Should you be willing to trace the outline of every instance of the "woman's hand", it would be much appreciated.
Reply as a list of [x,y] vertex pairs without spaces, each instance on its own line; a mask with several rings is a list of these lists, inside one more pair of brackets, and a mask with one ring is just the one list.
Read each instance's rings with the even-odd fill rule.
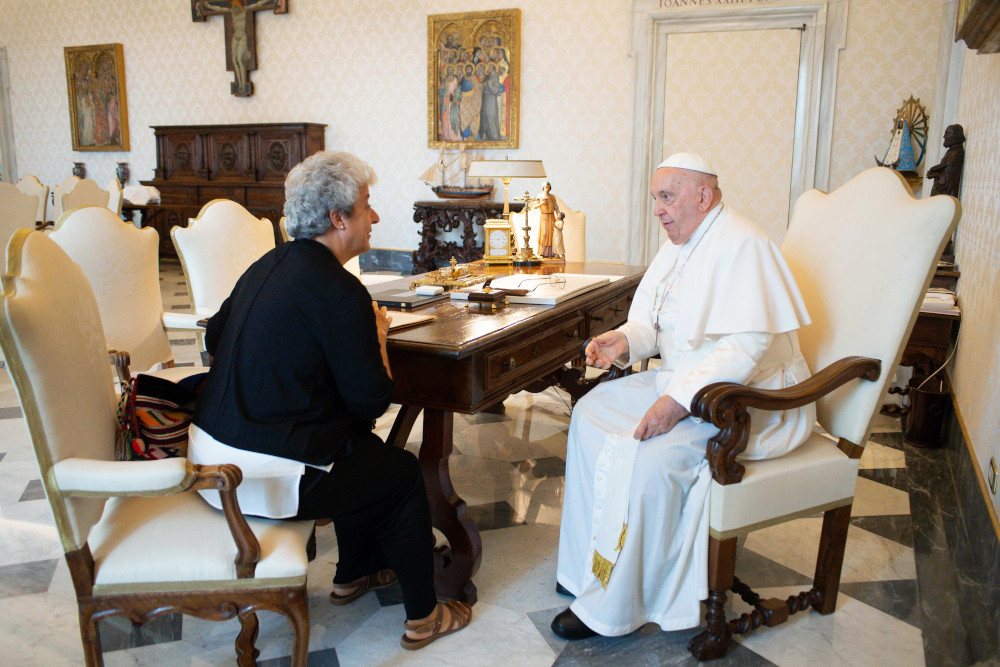
[[392,319],[385,307],[380,308],[376,302],[372,300],[372,305],[375,317],[377,328],[377,334],[382,358],[385,369],[390,378],[392,377],[388,359],[386,344],[389,329]]
[[382,346],[384,346],[392,319],[385,307],[379,307],[376,301],[372,301],[372,305],[375,316],[379,341]]
[[587,365],[602,369],[609,369],[615,360],[620,356],[629,352],[629,345],[627,337],[618,330],[606,332],[592,339],[585,351]]

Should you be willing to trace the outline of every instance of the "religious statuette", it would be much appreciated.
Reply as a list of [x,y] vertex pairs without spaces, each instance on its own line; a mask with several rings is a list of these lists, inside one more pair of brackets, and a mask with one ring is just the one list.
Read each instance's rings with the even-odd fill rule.
[[275,14],[287,13],[287,0],[191,0],[193,22],[204,22],[208,16],[224,14],[226,42],[226,51],[227,71],[235,72],[235,80],[231,85],[231,94],[240,97],[247,97],[253,95],[253,84],[249,79],[249,72],[256,69],[255,12],[263,10],[272,9]]
[[925,108],[920,104],[920,100],[911,97],[898,109],[893,122],[890,144],[881,161],[876,155],[875,160],[878,165],[895,169],[914,187],[922,181],[917,171],[925,152],[928,127],[928,119]]
[[563,230],[565,214],[560,211],[555,197],[551,192],[551,184],[546,182],[541,193],[534,206],[539,210],[540,216],[539,224],[538,253],[542,258],[542,263],[550,263],[565,264],[565,251],[563,239]]
[[963,125],[955,124],[950,126],[945,130],[943,145],[947,150],[940,163],[929,169],[925,177],[934,181],[930,195],[946,194],[958,198],[964,164],[964,146],[965,138]]

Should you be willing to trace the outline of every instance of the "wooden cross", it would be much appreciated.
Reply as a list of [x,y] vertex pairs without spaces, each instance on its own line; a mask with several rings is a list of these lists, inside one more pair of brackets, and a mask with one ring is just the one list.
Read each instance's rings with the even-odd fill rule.
[[191,0],[193,22],[204,22],[208,16],[224,14],[227,71],[235,71],[235,79],[231,86],[231,93],[236,96],[247,97],[253,95],[253,83],[249,81],[249,71],[256,69],[255,27],[255,12],[272,8],[275,14],[287,13],[287,0],[196,0]]

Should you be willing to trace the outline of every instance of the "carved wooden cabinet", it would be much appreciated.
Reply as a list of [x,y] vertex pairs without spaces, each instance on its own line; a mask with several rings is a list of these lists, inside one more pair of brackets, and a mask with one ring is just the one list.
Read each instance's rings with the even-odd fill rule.
[[270,123],[266,124],[154,126],[157,158],[153,179],[141,183],[155,187],[161,192],[161,203],[143,211],[143,226],[153,226],[160,233],[161,252],[174,253],[169,233],[173,225],[186,226],[188,219],[196,216],[203,205],[213,199],[224,198],[238,202],[256,216],[268,218],[274,224],[276,244],[282,243],[278,226],[284,203],[284,179],[290,169],[310,155],[325,148],[324,125],[311,123]]

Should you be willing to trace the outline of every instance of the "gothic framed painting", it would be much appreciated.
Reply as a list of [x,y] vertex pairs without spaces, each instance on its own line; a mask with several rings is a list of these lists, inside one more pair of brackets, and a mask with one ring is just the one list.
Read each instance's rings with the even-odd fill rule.
[[520,45],[520,9],[433,15],[428,16],[428,143],[430,148],[450,148],[462,145],[471,148],[518,148]]
[[129,151],[129,139],[123,49],[122,44],[102,44],[104,45],[64,47],[73,151]]

